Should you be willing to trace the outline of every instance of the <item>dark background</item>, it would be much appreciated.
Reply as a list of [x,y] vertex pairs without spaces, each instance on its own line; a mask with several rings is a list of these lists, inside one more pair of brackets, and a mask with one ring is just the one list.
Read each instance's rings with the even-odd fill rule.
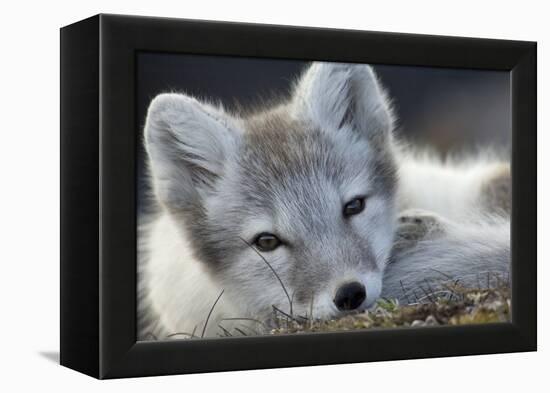
[[[396,134],[418,146],[429,147],[443,155],[450,153],[473,151],[485,146],[490,146],[500,151],[510,152],[511,128],[510,95],[510,73],[502,71],[478,70],[386,65],[374,65],[374,69],[391,97],[398,120]],[[152,98],[161,92],[175,91],[216,102],[220,101],[228,110],[259,105],[263,102],[288,96],[292,83],[305,68],[309,62],[276,59],[153,53],[139,53],[137,61],[137,106],[139,133],[143,131],[147,108]],[[144,208],[144,193],[148,190],[144,172],[144,152],[140,145],[138,174],[139,198],[138,203],[140,210]]]

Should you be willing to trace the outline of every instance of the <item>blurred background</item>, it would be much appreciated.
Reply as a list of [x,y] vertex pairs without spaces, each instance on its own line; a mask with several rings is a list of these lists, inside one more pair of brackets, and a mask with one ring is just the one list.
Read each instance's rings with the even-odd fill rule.
[[[504,71],[477,70],[387,65],[372,65],[391,98],[398,120],[396,134],[416,145],[433,149],[442,155],[472,151],[488,146],[502,152],[510,152],[511,142],[510,75]],[[137,109],[139,132],[142,133],[148,104],[157,94],[169,91],[183,92],[197,97],[220,102],[229,110],[254,105],[289,95],[291,85],[310,62],[292,60],[154,53],[139,53],[137,60]],[[144,152],[140,145],[138,161],[139,210],[145,207],[143,195],[147,188],[144,172]]]

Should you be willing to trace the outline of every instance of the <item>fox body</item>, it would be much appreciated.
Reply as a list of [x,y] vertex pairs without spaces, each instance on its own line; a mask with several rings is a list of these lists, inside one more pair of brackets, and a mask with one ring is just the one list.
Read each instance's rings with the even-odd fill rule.
[[236,115],[183,94],[160,94],[150,104],[145,127],[145,145],[149,161],[150,177],[157,212],[150,217],[140,217],[138,288],[139,339],[217,335],[222,327],[230,331],[235,323],[267,324],[275,306],[283,312],[319,318],[331,318],[353,310],[361,312],[382,296],[405,299],[420,281],[456,277],[472,282],[482,271],[507,272],[509,261],[510,176],[508,163],[495,159],[473,159],[468,162],[444,163],[401,147],[392,134],[394,120],[387,96],[369,66],[332,63],[313,63],[299,78],[288,101],[250,115]]

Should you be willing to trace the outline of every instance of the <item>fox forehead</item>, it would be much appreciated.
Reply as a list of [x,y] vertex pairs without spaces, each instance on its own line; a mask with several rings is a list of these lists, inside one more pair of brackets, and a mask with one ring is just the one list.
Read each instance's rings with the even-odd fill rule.
[[335,188],[342,199],[349,199],[360,194],[392,195],[396,184],[396,167],[389,146],[379,145],[360,137],[352,130],[343,127],[337,130],[325,130],[306,122],[293,119],[285,107],[279,107],[272,111],[258,115],[244,121],[242,140],[237,159],[240,183],[248,195],[277,200],[282,203],[287,198],[294,200],[303,198],[304,194],[321,195]]

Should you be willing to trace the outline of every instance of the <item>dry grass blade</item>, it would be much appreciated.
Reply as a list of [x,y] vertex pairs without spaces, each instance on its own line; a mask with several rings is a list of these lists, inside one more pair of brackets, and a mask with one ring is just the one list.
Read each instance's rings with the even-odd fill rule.
[[[298,322],[297,318],[296,318],[292,315],[283,311],[277,307],[273,305],[272,306],[273,310],[277,313],[281,314],[289,320],[293,321]],[[301,318],[305,319],[305,317],[301,316]]]
[[230,317],[232,318],[224,318],[220,321],[249,321],[254,322],[263,326],[264,327],[266,327],[265,323],[257,319],[251,318],[247,318],[243,317],[239,318],[235,317]]
[[419,299],[420,302],[422,302],[422,299],[427,299],[432,303],[434,303],[434,300],[430,292],[423,287],[423,286],[419,284],[418,286],[420,290],[424,293],[425,296]]
[[407,292],[401,279],[400,281],[400,285],[407,302],[409,304],[411,303],[408,296]]
[[178,336],[183,335],[181,336],[186,336],[190,338],[194,338],[195,337],[193,333],[181,332],[176,332],[165,336],[165,338],[169,338]]
[[434,268],[431,268],[429,269],[437,273],[442,275],[443,276],[447,279],[451,279],[453,278],[452,276]]
[[220,324],[218,326],[223,332],[225,336],[226,337],[230,337],[232,336],[231,333]]
[[242,334],[244,336],[248,336],[245,332],[237,327],[233,328],[238,332]]
[[220,294],[218,296],[216,300],[212,306],[205,321],[201,335],[201,338],[203,338],[206,331],[207,325],[214,309],[224,292],[224,290],[222,290]]
[[251,332],[251,335],[258,335],[261,333],[259,332],[247,325],[243,324],[241,324],[241,327],[244,329],[249,330],[247,331]]

